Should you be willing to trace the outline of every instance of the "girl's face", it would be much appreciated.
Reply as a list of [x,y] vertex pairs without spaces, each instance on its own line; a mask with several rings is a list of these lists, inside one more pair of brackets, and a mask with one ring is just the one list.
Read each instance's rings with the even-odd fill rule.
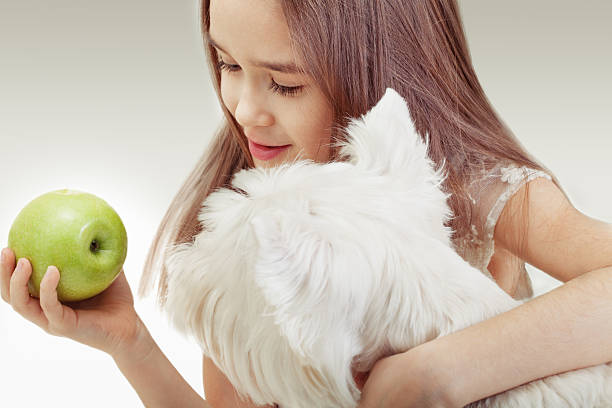
[[[271,167],[299,156],[322,163],[329,159],[330,152],[331,126],[333,118],[332,108],[309,76],[299,72],[301,62],[290,48],[288,27],[280,6],[273,0],[254,1],[250,0],[210,0],[210,18],[209,39],[217,50],[221,72],[221,96],[224,104],[240,126],[249,140],[265,146],[276,146],[291,145],[271,159],[254,157],[260,156],[249,142],[255,167]],[[295,73],[290,67],[299,69]]]

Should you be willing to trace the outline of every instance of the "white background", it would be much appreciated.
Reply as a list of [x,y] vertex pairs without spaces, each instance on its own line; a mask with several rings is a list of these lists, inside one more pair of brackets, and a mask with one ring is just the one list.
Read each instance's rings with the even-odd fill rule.
[[[114,207],[124,221],[129,237],[129,252],[124,268],[134,293],[137,289],[146,253],[166,208],[207,144],[222,115],[208,75],[200,34],[198,1],[132,1],[0,0],[0,247],[6,247],[11,222],[25,204],[42,193],[61,188],[81,189],[102,197]],[[612,71],[612,6],[606,1],[567,2],[550,0],[501,2],[461,1],[464,23],[475,67],[491,103],[529,151],[556,173],[578,209],[595,218],[612,221],[611,169],[612,135],[611,115]],[[108,355],[66,339],[50,336],[18,315],[5,303],[0,301],[0,407],[140,407],[140,400]],[[192,387],[202,394],[200,349],[171,329],[150,298],[136,300],[136,308],[159,345]],[[544,293],[560,283],[531,268],[536,294]]]

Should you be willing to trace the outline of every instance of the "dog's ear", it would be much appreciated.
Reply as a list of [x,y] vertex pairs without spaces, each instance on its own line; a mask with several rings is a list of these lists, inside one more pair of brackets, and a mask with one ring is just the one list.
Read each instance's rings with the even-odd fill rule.
[[427,155],[428,143],[428,136],[423,140],[416,130],[407,103],[401,95],[391,88],[387,88],[381,99],[365,114],[358,118],[353,118],[343,131],[347,140],[335,142],[336,146],[340,147],[339,156],[360,168],[379,172],[383,174],[416,174],[431,173],[434,168],[434,164]]
[[350,361],[351,356],[356,354],[361,346],[352,342],[353,329],[361,324],[366,308],[365,300],[369,297],[358,292],[368,288],[367,278],[354,276],[362,273],[352,266],[354,261],[361,264],[359,255],[350,256],[346,248],[335,248],[330,241],[325,239],[320,227],[312,226],[313,221],[292,214],[267,212],[252,219],[251,223],[259,246],[255,269],[255,280],[270,307],[270,312],[292,349],[305,359],[303,363]]
[[[432,219],[436,228],[440,228],[445,221],[453,216],[447,202],[449,195],[444,193],[442,186],[445,179],[445,161],[438,169],[428,155],[428,137],[424,143],[416,130],[410,114],[408,105],[402,96],[391,88],[387,88],[385,94],[373,108],[360,118],[352,119],[345,130],[347,142],[337,142],[341,146],[340,154],[361,171],[391,177],[396,186],[400,186],[405,191],[423,202],[431,202],[428,213],[422,215]],[[448,236],[451,232],[443,227],[442,237]]]

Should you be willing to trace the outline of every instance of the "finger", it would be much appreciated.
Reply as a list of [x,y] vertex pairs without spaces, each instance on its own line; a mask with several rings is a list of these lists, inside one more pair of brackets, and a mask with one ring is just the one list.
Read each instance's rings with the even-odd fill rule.
[[15,268],[15,257],[12,250],[8,248],[4,248],[1,253],[0,272],[0,293],[1,297],[5,302],[10,303],[9,286],[11,277]]
[[67,336],[70,324],[67,320],[72,317],[67,314],[71,309],[61,304],[58,299],[57,292],[57,288],[60,278],[60,273],[56,266],[49,266],[41,282],[40,289],[40,305],[49,323],[48,331],[53,334]]
[[48,323],[40,307],[38,300],[30,296],[28,289],[28,282],[32,272],[31,266],[29,262],[26,258],[20,258],[17,264],[17,267],[11,277],[10,281],[9,300],[14,310],[30,321],[41,327],[45,328]]

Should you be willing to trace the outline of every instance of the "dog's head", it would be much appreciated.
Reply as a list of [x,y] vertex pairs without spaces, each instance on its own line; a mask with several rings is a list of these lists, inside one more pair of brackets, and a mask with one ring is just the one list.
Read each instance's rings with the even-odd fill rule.
[[[367,114],[350,122],[346,129],[346,142],[339,142],[340,154],[346,161],[320,164],[305,160],[266,169],[241,170],[231,181],[237,191],[222,189],[215,191],[204,202],[198,218],[205,228],[192,245],[178,247],[167,265],[170,277],[167,307],[176,327],[195,336],[205,350],[239,391],[248,394],[256,404],[283,402],[289,406],[298,406],[308,400],[313,407],[325,400],[335,406],[352,406],[360,395],[351,376],[351,361],[372,340],[366,338],[364,326],[375,320],[379,311],[372,312],[372,300],[380,297],[380,289],[392,286],[398,270],[395,259],[407,242],[424,238],[450,242],[450,230],[443,225],[451,215],[440,187],[443,180],[442,169],[436,170],[427,154],[427,145],[415,131],[406,102],[391,88]],[[275,370],[270,363],[275,357],[279,362]]]

